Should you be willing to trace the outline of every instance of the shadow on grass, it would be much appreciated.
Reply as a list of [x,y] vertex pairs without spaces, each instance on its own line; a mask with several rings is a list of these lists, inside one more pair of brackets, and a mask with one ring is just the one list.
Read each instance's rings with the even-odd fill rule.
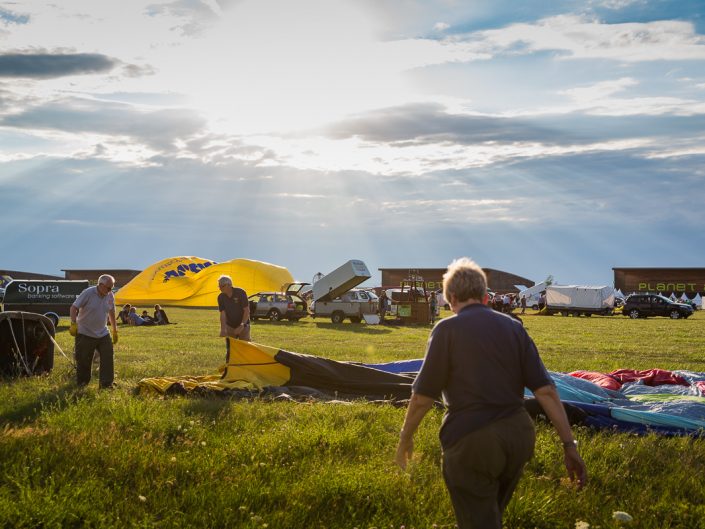
[[62,385],[54,389],[42,391],[33,400],[24,402],[3,413],[0,414],[0,427],[7,425],[16,426],[34,422],[46,408],[51,407],[52,410],[59,411],[67,408],[78,401],[87,394],[86,388],[78,388],[75,383],[66,382]]
[[189,399],[185,409],[188,413],[201,416],[210,420],[217,419],[221,413],[223,409],[227,408],[232,404],[232,400],[219,395],[199,395],[195,398]]
[[331,322],[313,322],[313,324],[316,328],[359,334],[363,334],[378,335],[391,333],[393,328],[398,327],[398,326],[355,324],[348,324],[344,323],[340,324],[335,324]]

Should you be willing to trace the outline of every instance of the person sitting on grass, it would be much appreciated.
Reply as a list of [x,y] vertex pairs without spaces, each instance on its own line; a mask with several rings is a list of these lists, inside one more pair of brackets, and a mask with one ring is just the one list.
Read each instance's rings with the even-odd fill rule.
[[151,326],[156,324],[152,319],[146,320],[137,314],[135,307],[131,307],[130,310],[129,317],[130,325],[135,326]]
[[161,307],[158,303],[154,307],[154,313],[153,318],[155,322],[156,320],[157,325],[167,325],[170,323],[165,311]]
[[146,309],[142,311],[141,318],[147,322],[152,322],[155,324],[157,323],[155,319],[151,316],[149,314],[147,310]]
[[118,315],[118,318],[122,324],[129,324],[129,311],[130,313],[131,304],[127,303],[129,304],[125,304],[121,310]]

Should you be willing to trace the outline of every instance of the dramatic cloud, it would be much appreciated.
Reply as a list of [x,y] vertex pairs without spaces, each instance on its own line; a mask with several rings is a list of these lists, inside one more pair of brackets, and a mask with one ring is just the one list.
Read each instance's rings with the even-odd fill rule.
[[203,0],[199,1],[187,0],[177,0],[163,4],[155,3],[146,7],[146,12],[151,16],[157,17],[162,16],[173,17],[181,21],[174,29],[178,28],[182,35],[187,36],[197,36],[201,34],[211,25],[217,20],[219,15],[222,15],[222,11],[216,0]]
[[501,29],[482,31],[469,36],[472,40],[480,39],[499,53],[521,54],[551,51],[562,53],[562,57],[570,59],[610,59],[630,62],[668,60],[705,60],[705,38],[695,32],[693,24],[685,21],[669,20],[640,23],[620,23],[608,24],[574,15],[560,15],[529,23],[513,24]]
[[30,17],[26,14],[20,14],[1,7],[0,8],[0,21],[3,21],[7,24],[28,24]]
[[5,116],[0,122],[0,126],[32,130],[36,129],[61,131],[74,134],[90,133],[103,135],[134,138],[157,149],[171,148],[177,139],[186,139],[199,131],[204,125],[204,120],[191,110],[174,109],[156,110],[142,110],[130,105],[75,98],[49,102],[17,113]]
[[354,137],[373,142],[387,142],[400,146],[416,144],[449,142],[459,144],[474,144],[488,142],[522,142],[567,143],[566,131],[543,127],[528,119],[449,113],[443,105],[430,103],[412,104],[380,110],[333,124],[326,129],[329,136],[337,139]]
[[572,111],[580,110],[591,114],[611,116],[646,115],[682,115],[705,114],[705,101],[665,96],[645,97],[647,96],[615,97],[616,94],[639,84],[636,80],[629,78],[623,78],[616,80],[604,81],[588,86],[567,89],[559,92],[573,100],[574,104],[567,108],[555,107],[553,111]]
[[[442,266],[465,253],[487,266],[539,280],[551,273],[561,281],[610,284],[613,266],[672,266],[674,252],[687,247],[679,266],[697,265],[704,260],[700,242],[705,210],[697,203],[705,176],[705,43],[698,1],[599,0],[551,2],[412,0],[134,0],[119,2],[23,0],[0,7],[0,208],[6,219],[4,245],[14,251],[2,256],[9,268],[52,273],[62,268],[107,266],[139,268],[166,256],[188,253],[221,260],[244,256],[283,264],[300,280],[333,269],[349,257],[363,258],[370,267]],[[105,240],[106,227],[114,227],[108,244],[92,244]]]
[[11,54],[0,54],[0,78],[24,78],[47,79],[67,76],[91,74],[109,72],[118,64],[116,60],[101,54],[79,53],[70,54],[66,53],[15,53]]

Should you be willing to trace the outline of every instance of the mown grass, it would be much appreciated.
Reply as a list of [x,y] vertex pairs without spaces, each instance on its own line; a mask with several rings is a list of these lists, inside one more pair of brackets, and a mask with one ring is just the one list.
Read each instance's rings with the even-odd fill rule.
[[[0,527],[164,527],[327,528],[452,527],[455,520],[441,479],[437,433],[442,414],[434,409],[421,426],[416,439],[416,457],[407,473],[398,470],[391,461],[404,408],[368,403],[310,403],[194,397],[162,399],[136,396],[133,391],[139,378],[163,375],[208,374],[224,361],[224,342],[218,336],[217,311],[170,309],[169,316],[177,325],[149,328],[121,328],[116,354],[117,390],[98,392],[95,379],[87,389],[77,390],[69,363],[57,353],[55,371],[46,377],[0,382]],[[633,528],[705,527],[705,441],[683,438],[642,437],[581,428],[575,432],[591,475],[588,487],[576,492],[563,478],[562,451],[550,427],[539,423],[537,450],[505,515],[505,527],[572,528],[579,519],[595,527],[617,527],[611,512],[622,509],[634,516]],[[577,369],[660,368],[705,371],[704,313],[699,312],[690,320],[544,317],[529,315],[523,318],[549,369],[566,372]],[[265,344],[329,358],[369,362],[421,358],[428,335],[428,327],[382,327],[348,324],[336,327],[326,321],[306,319],[298,323],[256,322],[252,339]],[[56,338],[68,354],[73,347],[64,322]]]

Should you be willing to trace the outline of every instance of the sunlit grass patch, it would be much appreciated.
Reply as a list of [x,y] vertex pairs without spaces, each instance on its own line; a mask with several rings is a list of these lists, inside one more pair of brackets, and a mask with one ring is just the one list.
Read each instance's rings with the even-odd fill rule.
[[[219,334],[216,310],[170,309],[169,318],[179,323],[165,328],[121,328],[116,354],[117,390],[98,392],[96,379],[83,391],[74,387],[70,363],[57,353],[55,370],[50,376],[0,382],[0,525],[4,527],[253,527],[285,528],[452,527],[453,515],[441,476],[438,431],[443,413],[434,409],[415,436],[416,456],[405,473],[391,463],[404,409],[358,401],[349,404],[301,403],[261,400],[236,401],[218,397],[160,398],[137,396],[134,391],[139,378],[163,375],[201,375],[215,372],[224,361],[225,345]],[[642,437],[580,428],[575,431],[590,472],[589,485],[581,492],[563,482],[562,450],[550,426],[538,424],[537,450],[506,513],[505,527],[572,528],[581,520],[593,527],[615,527],[614,511],[632,515],[631,528],[704,527],[705,506],[702,477],[705,473],[704,441],[685,438]],[[549,369],[558,371],[662,368],[705,371],[705,344],[702,312],[688,320],[608,318],[523,317],[526,327],[538,346]],[[378,362],[422,357],[430,327],[379,327],[308,320],[295,323],[256,322],[252,331],[254,341],[298,352],[343,360]],[[57,339],[69,356],[73,346],[65,325],[60,325]]]

